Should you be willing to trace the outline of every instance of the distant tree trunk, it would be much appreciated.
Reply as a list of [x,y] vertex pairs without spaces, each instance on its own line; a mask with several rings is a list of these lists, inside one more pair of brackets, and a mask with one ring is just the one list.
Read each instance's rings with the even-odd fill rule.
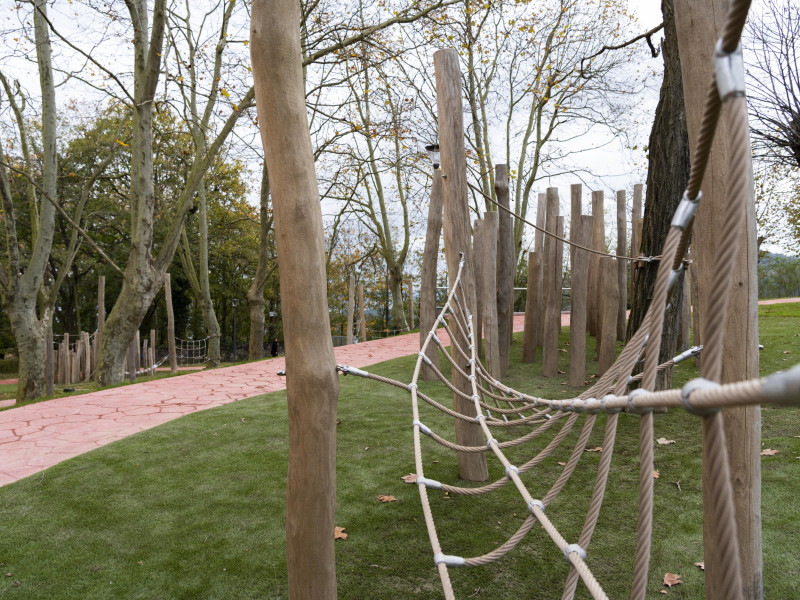
[[392,301],[392,316],[395,328],[402,331],[408,331],[409,327],[406,318],[402,295],[402,263],[396,262],[388,266],[389,284]]
[[265,162],[263,167],[260,197],[260,236],[258,261],[255,275],[252,284],[247,292],[247,298],[250,315],[249,356],[251,360],[264,358],[264,349],[263,342],[264,336],[265,314],[264,286],[271,271],[268,269],[269,263],[269,238],[272,225],[272,219],[269,209],[269,197],[270,191],[268,170]]
[[[654,256],[660,254],[669,229],[672,216],[683,195],[689,176],[689,148],[681,73],[674,17],[673,0],[663,0],[662,6],[665,28],[665,36],[662,45],[662,54],[664,62],[664,76],[654,122],[649,141],[649,164],[642,236],[640,248],[643,256]],[[659,262],[652,262],[639,266],[633,296],[627,334],[629,339],[641,324],[652,299]],[[682,296],[679,292],[672,295],[672,304],[665,317],[659,363],[668,360],[675,355],[679,328],[679,320]],[[672,372],[664,371],[659,377],[656,388],[661,389],[671,386]],[[675,291],[680,291],[682,280],[676,284]]]

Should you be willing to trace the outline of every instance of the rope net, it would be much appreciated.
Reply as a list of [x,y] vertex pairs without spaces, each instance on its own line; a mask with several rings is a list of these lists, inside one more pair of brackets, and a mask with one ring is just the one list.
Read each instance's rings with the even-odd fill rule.
[[[717,554],[726,587],[719,596],[734,599],[743,597],[734,506],[721,407],[768,403],[800,406],[800,366],[759,379],[720,385],[724,326],[728,310],[728,294],[715,294],[709,308],[705,347],[694,348],[662,364],[658,363],[664,312],[682,269],[696,209],[701,199],[700,188],[723,101],[728,104],[733,141],[728,198],[712,287],[719,290],[731,278],[746,206],[747,120],[744,93],[719,88],[716,80],[711,83],[688,188],[676,212],[660,258],[653,300],[642,324],[611,367],[588,390],[569,400],[551,400],[522,393],[493,378],[478,360],[472,320],[461,275],[465,268],[463,254],[445,305],[421,347],[411,381],[407,384],[344,365],[336,367],[343,373],[364,377],[409,391],[411,398],[416,479],[431,547],[446,598],[455,598],[448,571],[452,567],[476,567],[497,561],[514,548],[537,523],[570,565],[562,599],[572,598],[580,578],[593,598],[608,598],[589,566],[587,555],[605,494],[615,443],[619,412],[639,415],[639,495],[636,547],[631,597],[639,600],[646,595],[653,521],[653,409],[682,408],[702,419],[705,469],[711,474],[705,493],[713,499],[711,519],[719,525],[713,538],[704,541]],[[429,488],[457,495],[479,496],[510,485],[518,490],[520,505],[530,514],[517,531],[495,549],[479,556],[466,558],[442,552],[428,494]],[[556,498],[575,472],[600,412],[607,414],[603,444],[590,503],[578,539],[569,543],[546,515],[547,506]],[[478,488],[451,485],[424,477],[421,436],[459,453],[488,453],[501,463],[505,476]],[[486,443],[479,446],[466,446],[451,442],[421,421],[420,401],[455,419],[480,425]],[[521,477],[549,457],[578,426],[578,438],[558,478],[541,498],[534,498]],[[702,352],[706,377],[690,381],[683,389],[654,392],[657,372]],[[417,384],[423,362],[429,367],[455,395],[471,402],[472,412],[467,414],[448,408],[419,391]],[[733,59],[750,2],[733,2],[716,58]],[[439,347],[456,374],[468,380],[469,393],[450,382],[425,354],[431,343]],[[547,434],[553,434],[550,442],[520,465],[512,464],[503,450],[527,444]],[[524,435],[500,441],[494,436],[520,425],[528,426]],[[449,352],[436,335],[437,328],[444,327],[452,340]],[[633,371],[643,365],[642,373],[633,376]]]

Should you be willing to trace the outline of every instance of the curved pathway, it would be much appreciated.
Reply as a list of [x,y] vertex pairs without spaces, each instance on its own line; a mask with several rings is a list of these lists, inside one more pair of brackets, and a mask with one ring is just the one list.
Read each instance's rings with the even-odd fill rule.
[[[285,388],[285,379],[276,373],[286,367],[284,357],[145,382],[96,392],[39,402],[0,412],[0,486],[36,473],[65,460],[187,414]],[[419,352],[419,333],[413,333],[335,348],[336,363],[362,367]],[[524,324],[524,316],[515,315],[514,331],[522,331]],[[449,344],[449,336],[442,328],[437,335],[444,345]]]

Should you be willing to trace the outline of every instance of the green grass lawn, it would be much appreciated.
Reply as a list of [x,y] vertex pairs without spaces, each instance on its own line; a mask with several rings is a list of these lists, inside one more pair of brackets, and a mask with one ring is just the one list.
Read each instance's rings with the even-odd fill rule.
[[[285,393],[278,392],[187,416],[66,462],[0,490],[0,598],[38,599],[113,598],[172,599],[283,598],[287,597],[284,529],[287,432]],[[336,543],[339,597],[344,598],[442,598],[441,588],[433,562],[416,487],[402,483],[401,476],[414,471],[410,402],[405,392],[355,377],[343,377],[339,403],[337,437],[337,525],[345,527],[350,538]],[[649,597],[659,598],[665,572],[681,573],[684,583],[667,591],[671,598],[703,598],[703,572],[693,564],[702,560],[700,421],[679,409],[655,417],[655,435],[676,443],[655,448],[655,509]],[[781,452],[762,459],[765,592],[768,598],[794,598],[800,579],[800,557],[797,485],[800,475],[800,410],[764,408],[763,415],[764,446]],[[587,561],[611,598],[629,596],[635,546],[638,484],[638,417],[622,414],[606,499]],[[457,598],[559,598],[568,566],[546,534],[536,526],[526,539],[501,562],[484,568],[450,570]],[[515,490],[508,487],[479,498],[450,497],[431,489],[432,507],[444,553],[479,556],[497,546],[517,529],[528,513]],[[761,306],[762,367],[768,372],[797,363],[800,305]],[[585,452],[573,477],[546,512],[569,542],[576,540],[588,507],[599,455]],[[519,364],[520,341],[514,343],[508,385],[556,399],[573,396],[564,377],[542,379],[540,366]],[[558,451],[523,478],[535,497],[542,497],[557,478],[583,423],[582,418]],[[423,439],[425,476],[452,483],[459,481],[453,454]],[[407,382],[411,377],[413,356],[374,366],[369,370]],[[452,419],[439,416],[424,404],[422,421],[452,440]],[[515,465],[538,453],[553,435],[508,452]],[[447,403],[451,396],[440,384],[420,383],[420,389]],[[587,446],[601,446],[606,417],[599,416]],[[676,385],[698,374],[690,360],[676,370]],[[495,459],[489,460],[491,478],[503,474]],[[397,502],[381,504],[377,494],[395,495]],[[562,353],[560,370],[567,371],[567,353]],[[589,360],[586,372],[596,371],[596,362]],[[577,597],[589,597],[580,583]]]

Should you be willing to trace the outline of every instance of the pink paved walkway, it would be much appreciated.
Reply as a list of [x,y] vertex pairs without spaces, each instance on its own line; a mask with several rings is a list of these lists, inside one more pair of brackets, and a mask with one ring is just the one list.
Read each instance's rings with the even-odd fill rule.
[[[0,486],[36,473],[65,460],[187,414],[285,388],[285,379],[276,373],[286,367],[284,357],[274,359],[152,381],[70,397],[58,398],[0,412]],[[419,334],[415,333],[335,348],[337,364],[364,367],[391,359],[416,353],[419,348]],[[524,323],[523,315],[516,315],[513,330],[522,331]],[[443,328],[437,334],[444,344],[449,344],[449,338]]]

